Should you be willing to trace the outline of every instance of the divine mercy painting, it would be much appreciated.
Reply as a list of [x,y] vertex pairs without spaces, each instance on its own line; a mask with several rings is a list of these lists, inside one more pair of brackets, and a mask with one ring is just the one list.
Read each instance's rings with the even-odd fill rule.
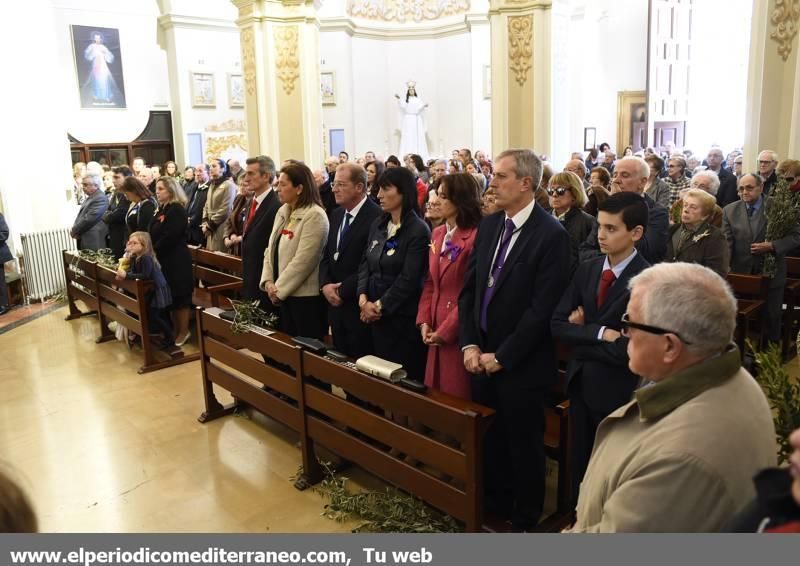
[[71,25],[73,48],[80,97],[81,107],[87,109],[109,108],[120,109],[126,107],[119,34],[119,29]]

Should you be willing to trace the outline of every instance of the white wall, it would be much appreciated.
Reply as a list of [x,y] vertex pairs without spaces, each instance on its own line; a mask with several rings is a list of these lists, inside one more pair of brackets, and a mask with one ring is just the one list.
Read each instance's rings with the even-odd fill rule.
[[[449,154],[453,148],[480,146],[488,149],[490,126],[489,101],[483,99],[482,92],[474,86],[474,72],[480,77],[481,62],[488,57],[488,30],[483,30],[479,39],[487,44],[475,62],[472,56],[475,39],[467,33],[428,39],[395,39],[390,41],[349,36],[343,31],[322,31],[320,40],[321,68],[335,71],[338,93],[336,106],[323,106],[323,116],[326,129],[345,128],[346,149],[353,155],[361,155],[370,149],[386,156],[397,152],[399,145],[399,112],[395,95],[405,96],[407,80],[416,80],[418,95],[431,106],[424,112],[430,156]],[[473,137],[473,121],[480,125],[475,129],[484,136],[482,141]]]
[[[241,74],[241,55],[238,29],[198,28],[194,29],[179,27],[174,30],[174,35],[177,65],[177,72],[170,77],[172,88],[177,89],[180,110],[180,121],[175,123],[176,152],[182,152],[175,157],[179,164],[186,164],[188,159],[187,133],[203,133],[205,151],[209,137],[223,137],[236,134],[244,134],[244,131],[212,132],[205,132],[207,126],[221,124],[230,120],[241,121],[245,119],[244,108],[230,108],[228,96],[228,73]],[[216,108],[193,108],[191,102],[191,72],[213,73],[215,82]],[[247,152],[243,149],[231,147],[220,157],[224,159],[235,157],[241,160],[247,156]],[[179,136],[182,143],[178,143]]]
[[[150,110],[154,108],[166,108],[169,103],[169,86],[165,54],[156,43],[158,9],[155,0],[142,0],[135,2],[120,0],[54,0],[55,37],[58,48],[55,52],[59,66],[69,70],[69,81],[59,89],[67,104],[67,122],[70,134],[83,143],[127,142],[136,138],[146,126]],[[126,103],[127,109],[81,109],[70,27],[76,25],[106,27],[119,29]]]
[[719,145],[725,153],[743,145],[744,137],[747,88],[747,69],[749,57],[751,16],[753,0],[726,0],[723,10],[717,0],[695,0],[693,4],[693,40],[690,76],[690,95],[686,145],[699,155],[704,156],[711,145]]
[[[584,127],[595,127],[597,131],[597,145],[607,141],[616,151],[617,143],[617,92],[622,91],[644,91],[646,87],[647,59],[647,0],[566,0],[573,9],[568,29],[554,29],[553,34],[565,34],[569,39],[569,66],[568,81],[562,86],[564,94],[569,97],[571,110],[568,126],[571,151],[582,151]],[[569,154],[562,156],[551,156],[555,165],[559,167],[569,158]]]

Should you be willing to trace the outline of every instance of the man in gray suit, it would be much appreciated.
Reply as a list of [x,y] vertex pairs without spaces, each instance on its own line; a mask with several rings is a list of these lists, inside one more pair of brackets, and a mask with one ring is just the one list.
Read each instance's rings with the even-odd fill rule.
[[71,230],[71,236],[78,241],[78,249],[98,250],[107,247],[106,237],[107,233],[107,227],[102,218],[109,205],[107,197],[101,189],[102,185],[101,176],[89,174],[82,177],[82,188],[87,197],[82,204]]
[[767,300],[766,337],[769,341],[776,342],[780,341],[781,331],[781,314],[786,274],[785,254],[800,244],[800,227],[795,226],[786,237],[772,241],[765,241],[768,222],[767,211],[771,206],[772,201],[763,195],[763,181],[757,174],[748,174],[741,177],[738,182],[738,192],[740,200],[724,206],[722,228],[730,249],[730,262],[731,272],[750,275],[762,273],[765,257],[771,253],[776,256],[777,270],[770,282]]

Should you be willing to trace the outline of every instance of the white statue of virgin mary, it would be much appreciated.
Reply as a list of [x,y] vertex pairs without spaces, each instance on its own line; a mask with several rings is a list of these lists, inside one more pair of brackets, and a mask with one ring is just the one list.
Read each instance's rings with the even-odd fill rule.
[[399,95],[395,95],[402,113],[400,128],[401,133],[399,150],[398,154],[401,158],[407,154],[411,153],[420,155],[424,161],[428,156],[428,150],[426,138],[426,129],[422,114],[429,105],[418,97],[415,88],[415,82],[409,80],[405,101]]

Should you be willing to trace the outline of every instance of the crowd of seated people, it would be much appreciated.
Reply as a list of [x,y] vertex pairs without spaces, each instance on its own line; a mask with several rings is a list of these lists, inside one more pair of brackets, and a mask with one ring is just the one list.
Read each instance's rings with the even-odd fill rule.
[[[786,254],[800,246],[800,225],[768,240],[772,191],[781,178],[795,190],[800,182],[800,162],[782,162],[770,150],[760,152],[756,172],[747,173],[738,150],[727,155],[714,146],[703,160],[690,151],[625,150],[620,158],[607,146],[571,157],[559,172],[530,150],[505,150],[492,160],[482,150],[457,149],[447,158],[424,161],[418,154],[382,158],[371,151],[353,160],[346,151],[328,159],[315,170],[300,161],[286,160],[279,169],[267,155],[248,158],[245,167],[219,159],[182,170],[169,161],[156,174],[138,157],[130,167],[113,167],[106,196],[101,177],[89,171],[80,179],[85,198],[72,233],[84,247],[109,246],[120,256],[127,233],[149,231],[173,299],[169,311],[178,346],[188,340],[189,266],[178,249],[190,244],[243,257],[245,295],[279,316],[279,329],[293,335],[331,338],[337,349],[354,358],[371,354],[402,364],[412,377],[444,392],[492,407],[498,413],[486,437],[486,510],[510,522],[512,531],[535,529],[545,504],[544,409],[547,394],[557,379],[556,340],[570,347],[567,374],[572,423],[573,496],[578,508],[574,531],[711,530],[721,529],[755,494],[749,479],[760,469],[774,464],[772,421],[763,395],[741,366],[739,353],[731,346],[736,318],[735,302],[725,278],[728,273],[761,274],[768,255],[776,259],[765,316],[765,339],[779,340]],[[718,406],[719,424],[710,427],[708,406]]]

